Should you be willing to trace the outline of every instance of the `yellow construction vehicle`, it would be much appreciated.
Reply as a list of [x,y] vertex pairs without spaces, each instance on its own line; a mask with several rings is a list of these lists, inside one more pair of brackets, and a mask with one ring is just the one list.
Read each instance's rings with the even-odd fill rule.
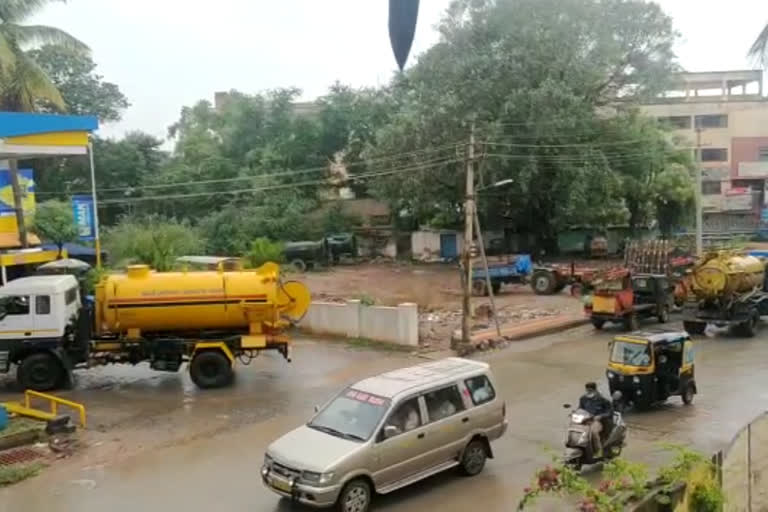
[[282,282],[277,264],[268,263],[254,270],[155,273],[143,265],[131,266],[125,273],[107,275],[96,287],[94,298],[81,305],[77,280],[73,276],[65,275],[27,277],[13,281],[0,289],[0,372],[7,372],[12,363],[18,365],[17,375],[22,388],[43,391],[53,389],[64,384],[72,369],[114,363],[138,364],[147,360],[153,370],[178,371],[183,362],[189,362],[190,378],[201,388],[221,387],[231,383],[235,359],[247,362],[264,350],[276,350],[290,362],[290,340],[284,331],[305,314],[310,302],[310,293],[302,283],[294,281]]

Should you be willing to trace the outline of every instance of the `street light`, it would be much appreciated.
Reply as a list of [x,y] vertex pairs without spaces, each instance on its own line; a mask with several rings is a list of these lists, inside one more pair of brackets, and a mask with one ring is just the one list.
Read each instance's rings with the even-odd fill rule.
[[514,183],[514,179],[509,178],[511,179],[505,179],[475,190],[476,193],[485,190],[492,188],[496,188],[504,186],[510,184]]

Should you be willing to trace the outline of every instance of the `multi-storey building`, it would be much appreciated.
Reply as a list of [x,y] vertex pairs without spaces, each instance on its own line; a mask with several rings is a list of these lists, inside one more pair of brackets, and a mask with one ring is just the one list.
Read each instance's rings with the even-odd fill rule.
[[[768,197],[765,192],[768,178],[768,101],[763,95],[763,73],[759,70],[683,73],[678,75],[676,88],[643,107],[646,113],[671,126],[679,143],[690,148],[700,161],[699,170],[702,174],[702,198],[705,237],[715,238],[738,233],[753,233],[759,229],[759,222]],[[695,153],[698,146],[701,154]]]

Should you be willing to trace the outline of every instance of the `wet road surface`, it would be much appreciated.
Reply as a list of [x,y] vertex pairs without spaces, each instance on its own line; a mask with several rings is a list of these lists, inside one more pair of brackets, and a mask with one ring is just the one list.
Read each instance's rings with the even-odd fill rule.
[[[121,445],[125,453],[89,448],[83,456],[54,465],[38,477],[0,492],[0,512],[112,511],[201,510],[286,512],[309,510],[280,499],[262,486],[259,471],[265,447],[275,438],[305,421],[313,408],[344,385],[366,375],[417,362],[408,355],[355,350],[322,342],[304,342],[296,346],[294,364],[266,358],[240,369],[234,389],[200,393],[192,387],[187,376],[148,374],[139,369],[109,369],[84,375],[70,395],[86,401],[93,412],[95,428],[102,427],[105,446]],[[445,512],[464,511],[469,507],[489,512],[513,510],[532,473],[561,450],[567,416],[561,404],[576,401],[586,380],[597,380],[603,390],[608,340],[619,331],[596,332],[589,326],[511,345],[509,349],[479,356],[492,364],[500,394],[508,401],[509,432],[493,446],[496,456],[476,478],[461,478],[451,471],[376,500],[376,511],[420,512],[435,505]],[[684,407],[678,397],[647,413],[628,413],[629,436],[625,455],[631,459],[657,465],[667,458],[661,443],[685,443],[707,452],[724,447],[743,424],[768,408],[768,389],[764,385],[768,369],[768,325],[750,341],[723,336],[697,339],[696,369],[699,393],[692,407]],[[121,443],[109,443],[113,431],[121,437]],[[134,441],[146,443],[147,450],[134,446]]]

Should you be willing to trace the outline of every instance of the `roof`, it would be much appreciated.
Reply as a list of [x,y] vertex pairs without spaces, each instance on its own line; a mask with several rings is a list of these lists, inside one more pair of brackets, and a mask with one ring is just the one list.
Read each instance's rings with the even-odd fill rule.
[[0,138],[11,137],[57,132],[81,131],[90,132],[98,129],[98,119],[93,116],[82,116],[50,114],[11,112],[0,112]]
[[[63,249],[67,251],[69,257],[86,256],[96,257],[96,251],[94,248],[74,243],[63,243]],[[45,243],[40,246],[45,250],[58,250],[58,245],[51,243]],[[101,251],[102,255],[106,255],[107,251],[103,249]]]
[[388,398],[394,398],[399,395],[421,387],[451,382],[465,376],[469,376],[489,369],[489,365],[486,363],[453,357],[429,362],[414,366],[395,370],[365,379],[351,386],[355,389]]
[[648,329],[650,330],[636,331],[626,334],[616,336],[614,340],[620,341],[627,340],[635,340],[644,342],[648,342],[652,344],[673,342],[678,340],[682,337],[687,337],[687,333],[683,331],[674,331],[656,330]]
[[20,278],[12,281],[0,288],[0,295],[33,294],[47,294],[61,292],[79,286],[75,277],[71,275],[44,275],[42,276],[32,276]]

